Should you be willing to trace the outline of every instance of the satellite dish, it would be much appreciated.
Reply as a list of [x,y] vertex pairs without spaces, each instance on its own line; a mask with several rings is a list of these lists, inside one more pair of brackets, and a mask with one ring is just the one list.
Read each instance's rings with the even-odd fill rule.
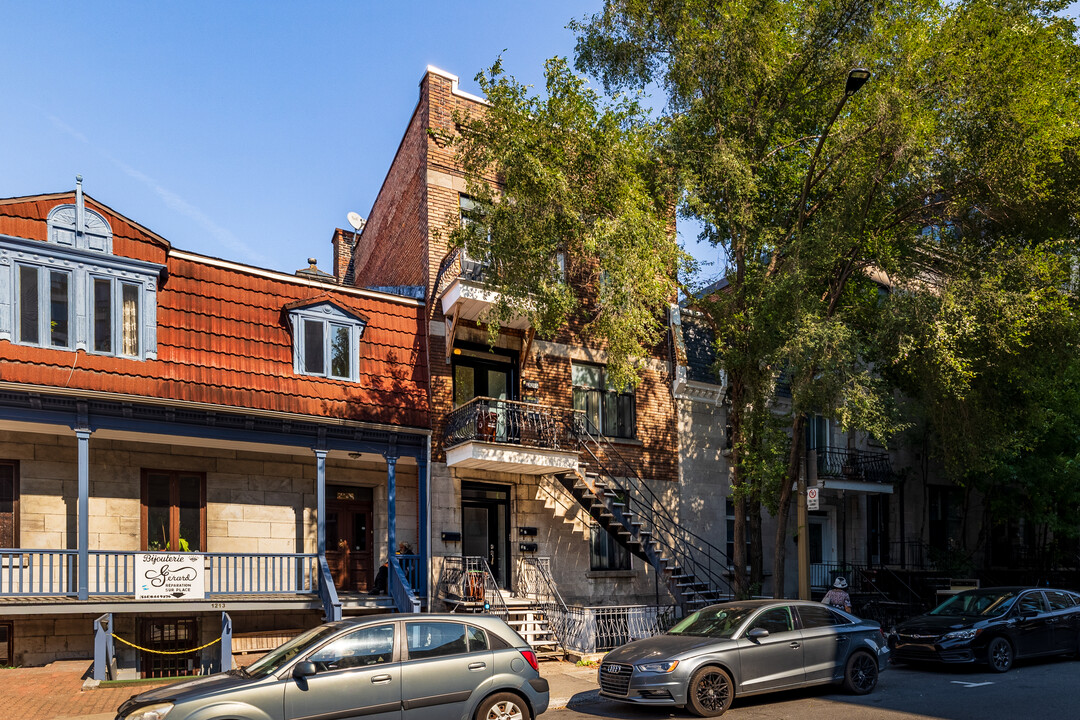
[[354,229],[356,231],[360,231],[364,226],[366,222],[357,212],[349,212],[347,215],[347,219],[349,223]]

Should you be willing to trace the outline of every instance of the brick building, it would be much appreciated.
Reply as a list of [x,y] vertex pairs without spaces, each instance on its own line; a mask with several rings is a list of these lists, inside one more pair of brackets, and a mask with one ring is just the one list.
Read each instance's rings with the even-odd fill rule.
[[[317,625],[322,618],[389,607],[412,609],[425,584],[429,376],[422,300],[338,285],[313,268],[290,275],[186,252],[81,192],[81,181],[74,192],[0,200],[0,664],[38,664],[55,659],[96,657],[95,676],[185,674],[229,666],[229,635],[250,646],[260,634]],[[152,580],[135,572],[148,551],[187,567],[202,585],[179,599],[153,597]],[[389,592],[369,596],[378,566],[390,558]],[[165,656],[130,648],[123,640],[151,650],[187,649],[222,641],[187,655]]]
[[[484,263],[446,245],[445,237],[470,204],[463,175],[441,135],[455,132],[454,112],[483,113],[485,100],[459,90],[457,77],[429,66],[420,83],[419,100],[360,236],[339,229],[333,236],[338,277],[359,287],[412,286],[429,301],[423,326],[430,354],[433,444],[431,473],[433,578],[453,575],[446,563],[461,563],[460,557],[483,559],[504,595],[530,594],[528,569],[543,564],[566,602],[586,604],[671,603],[670,591],[682,604],[694,591],[686,547],[679,548],[678,497],[680,493],[677,418],[671,388],[670,346],[666,342],[645,359],[642,383],[628,394],[610,390],[604,378],[605,352],[582,338],[574,322],[549,339],[537,338],[526,316],[504,322],[492,348],[483,315],[496,297],[484,281]],[[574,429],[575,418],[587,418],[588,437]],[[712,558],[717,581],[722,573],[718,559]],[[444,582],[437,594],[454,595]],[[560,258],[565,270],[575,259]]]

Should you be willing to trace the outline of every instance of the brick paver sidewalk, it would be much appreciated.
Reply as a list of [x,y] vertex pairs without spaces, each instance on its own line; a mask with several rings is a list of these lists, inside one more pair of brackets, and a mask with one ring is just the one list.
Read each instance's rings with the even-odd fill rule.
[[59,661],[44,667],[0,669],[0,718],[24,720],[52,720],[59,717],[73,717],[106,713],[114,715],[117,707],[130,696],[157,686],[151,683],[82,691],[83,680],[90,665],[89,661]]

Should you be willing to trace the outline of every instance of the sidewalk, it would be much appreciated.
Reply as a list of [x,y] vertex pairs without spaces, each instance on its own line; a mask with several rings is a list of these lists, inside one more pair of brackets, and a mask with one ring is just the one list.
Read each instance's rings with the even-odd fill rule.
[[[0,669],[0,718],[26,720],[114,720],[117,707],[130,696],[158,686],[154,683],[82,690],[91,662],[83,661],[57,661],[44,667]],[[541,675],[550,683],[550,710],[593,701],[597,698],[597,667],[579,667],[572,663],[560,661],[543,661],[540,666]]]

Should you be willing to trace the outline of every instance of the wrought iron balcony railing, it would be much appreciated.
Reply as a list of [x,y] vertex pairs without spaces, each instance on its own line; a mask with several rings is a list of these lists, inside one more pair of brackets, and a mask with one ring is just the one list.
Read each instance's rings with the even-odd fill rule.
[[443,439],[443,448],[449,448],[468,441],[480,441],[554,450],[575,451],[578,447],[578,440],[571,431],[575,414],[573,410],[543,405],[482,397],[478,397],[455,409],[447,416]]
[[442,293],[454,280],[459,278],[480,283],[484,281],[485,272],[491,262],[469,257],[464,248],[456,248],[443,258],[436,276],[434,297],[437,299]]
[[893,483],[896,479],[887,453],[864,451],[830,447],[816,449],[817,463],[817,471],[819,477],[876,483]]

